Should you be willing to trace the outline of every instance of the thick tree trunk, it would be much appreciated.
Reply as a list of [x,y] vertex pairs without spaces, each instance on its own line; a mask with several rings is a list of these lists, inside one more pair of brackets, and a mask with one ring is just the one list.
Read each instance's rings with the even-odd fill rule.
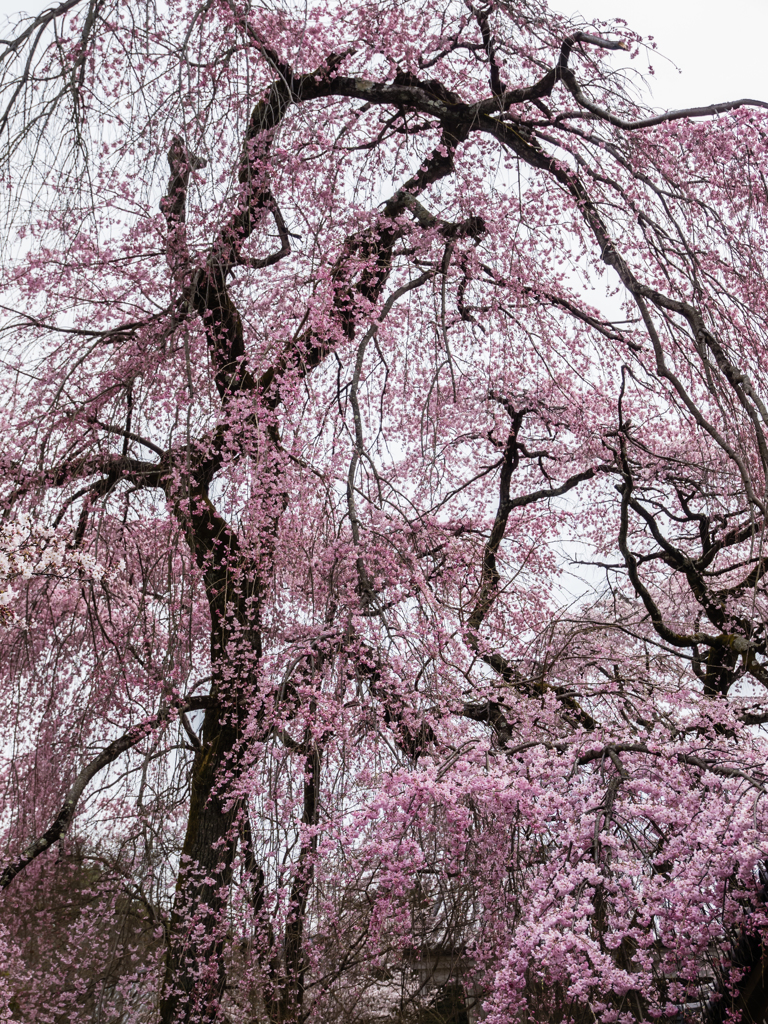
[[224,795],[217,784],[228,756],[237,745],[238,731],[231,723],[220,723],[221,708],[206,712],[201,749],[197,753],[193,764],[189,813],[171,921],[160,1015],[162,1023],[217,1020],[226,978],[221,955],[224,941],[225,911],[236,844],[237,801],[225,809]]
[[260,566],[246,566],[248,579],[237,584],[238,573],[244,572],[236,535],[218,514],[203,491],[192,503],[188,532],[190,546],[205,573],[205,583],[211,618],[211,662],[216,680],[212,688],[213,701],[204,718],[200,746],[195,755],[190,782],[190,803],[170,925],[160,1015],[161,1024],[183,1024],[220,1019],[219,1006],[226,982],[223,949],[226,938],[226,910],[238,835],[238,820],[242,802],[229,789],[237,774],[244,723],[253,695],[255,669],[261,656],[261,639],[257,624],[259,600],[264,588]]

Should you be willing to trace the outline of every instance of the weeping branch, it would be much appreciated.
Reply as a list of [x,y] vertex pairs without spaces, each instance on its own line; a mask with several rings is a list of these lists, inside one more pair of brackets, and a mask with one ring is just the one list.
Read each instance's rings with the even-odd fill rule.
[[30,843],[18,859],[7,865],[0,876],[0,889],[4,889],[35,859],[63,838],[76,812],[78,804],[87,786],[97,774],[114,761],[122,754],[135,746],[159,726],[167,723],[176,715],[184,715],[190,711],[207,709],[211,706],[212,698],[203,696],[173,702],[165,709],[152,718],[140,723],[111,743],[83,768],[68,790],[59,813],[46,831]]

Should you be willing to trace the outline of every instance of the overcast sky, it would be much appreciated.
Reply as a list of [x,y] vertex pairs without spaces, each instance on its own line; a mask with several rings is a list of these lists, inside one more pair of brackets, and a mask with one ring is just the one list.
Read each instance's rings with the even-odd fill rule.
[[[653,103],[661,108],[704,104],[744,97],[768,100],[768,61],[764,50],[768,33],[768,0],[661,0],[549,0],[552,6],[568,14],[580,14],[586,19],[619,17],[643,35],[655,37],[661,56],[654,56],[652,62],[656,73],[653,91]],[[11,15],[20,10],[41,11],[53,0],[0,0],[0,15]],[[623,59],[622,54],[614,54],[611,59],[617,64]],[[639,70],[645,70],[647,62],[634,61]]]
[[[661,107],[677,107],[704,104],[745,97],[768,101],[768,63],[764,46],[768,35],[768,0],[689,0],[579,0],[569,3],[553,0],[552,5],[569,14],[579,13],[585,18],[622,18],[634,29],[644,36],[654,36],[660,55],[651,59],[654,68],[653,103]],[[633,63],[640,69],[639,58]]]

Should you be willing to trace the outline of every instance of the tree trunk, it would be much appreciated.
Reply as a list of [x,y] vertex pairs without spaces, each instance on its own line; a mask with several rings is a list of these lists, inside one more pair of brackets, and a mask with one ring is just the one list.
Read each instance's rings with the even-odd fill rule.
[[221,708],[206,711],[201,749],[196,754],[192,772],[190,805],[171,921],[160,1015],[162,1023],[216,1020],[226,979],[221,955],[226,929],[225,912],[235,850],[238,804],[235,800],[225,811],[225,795],[217,784],[228,756],[236,746],[239,730],[228,722],[220,723]]

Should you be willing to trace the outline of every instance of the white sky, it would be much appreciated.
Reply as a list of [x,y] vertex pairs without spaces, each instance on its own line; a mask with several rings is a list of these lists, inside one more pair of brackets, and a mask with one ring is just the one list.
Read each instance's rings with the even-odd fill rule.
[[[765,51],[765,41],[768,37],[768,0],[673,0],[550,0],[553,7],[569,14],[581,14],[585,19],[620,17],[643,36],[654,36],[661,56],[656,55],[651,59],[656,73],[653,91],[653,104],[660,107],[699,105],[743,97],[768,100],[768,62]],[[0,20],[21,10],[40,11],[56,0],[0,0]],[[645,70],[647,62],[639,59],[633,63],[639,70]],[[622,54],[614,54],[611,59],[618,64],[623,60]]]
[[[708,0],[569,0],[551,0],[553,6],[569,14],[579,13],[585,18],[621,18],[642,35],[654,37],[660,53],[650,60],[656,73],[653,88],[653,105],[666,108],[699,105],[746,97],[768,101],[768,65],[764,43],[768,35],[768,0],[729,0],[725,3]],[[633,64],[640,70],[645,70],[647,63],[639,58]]]

